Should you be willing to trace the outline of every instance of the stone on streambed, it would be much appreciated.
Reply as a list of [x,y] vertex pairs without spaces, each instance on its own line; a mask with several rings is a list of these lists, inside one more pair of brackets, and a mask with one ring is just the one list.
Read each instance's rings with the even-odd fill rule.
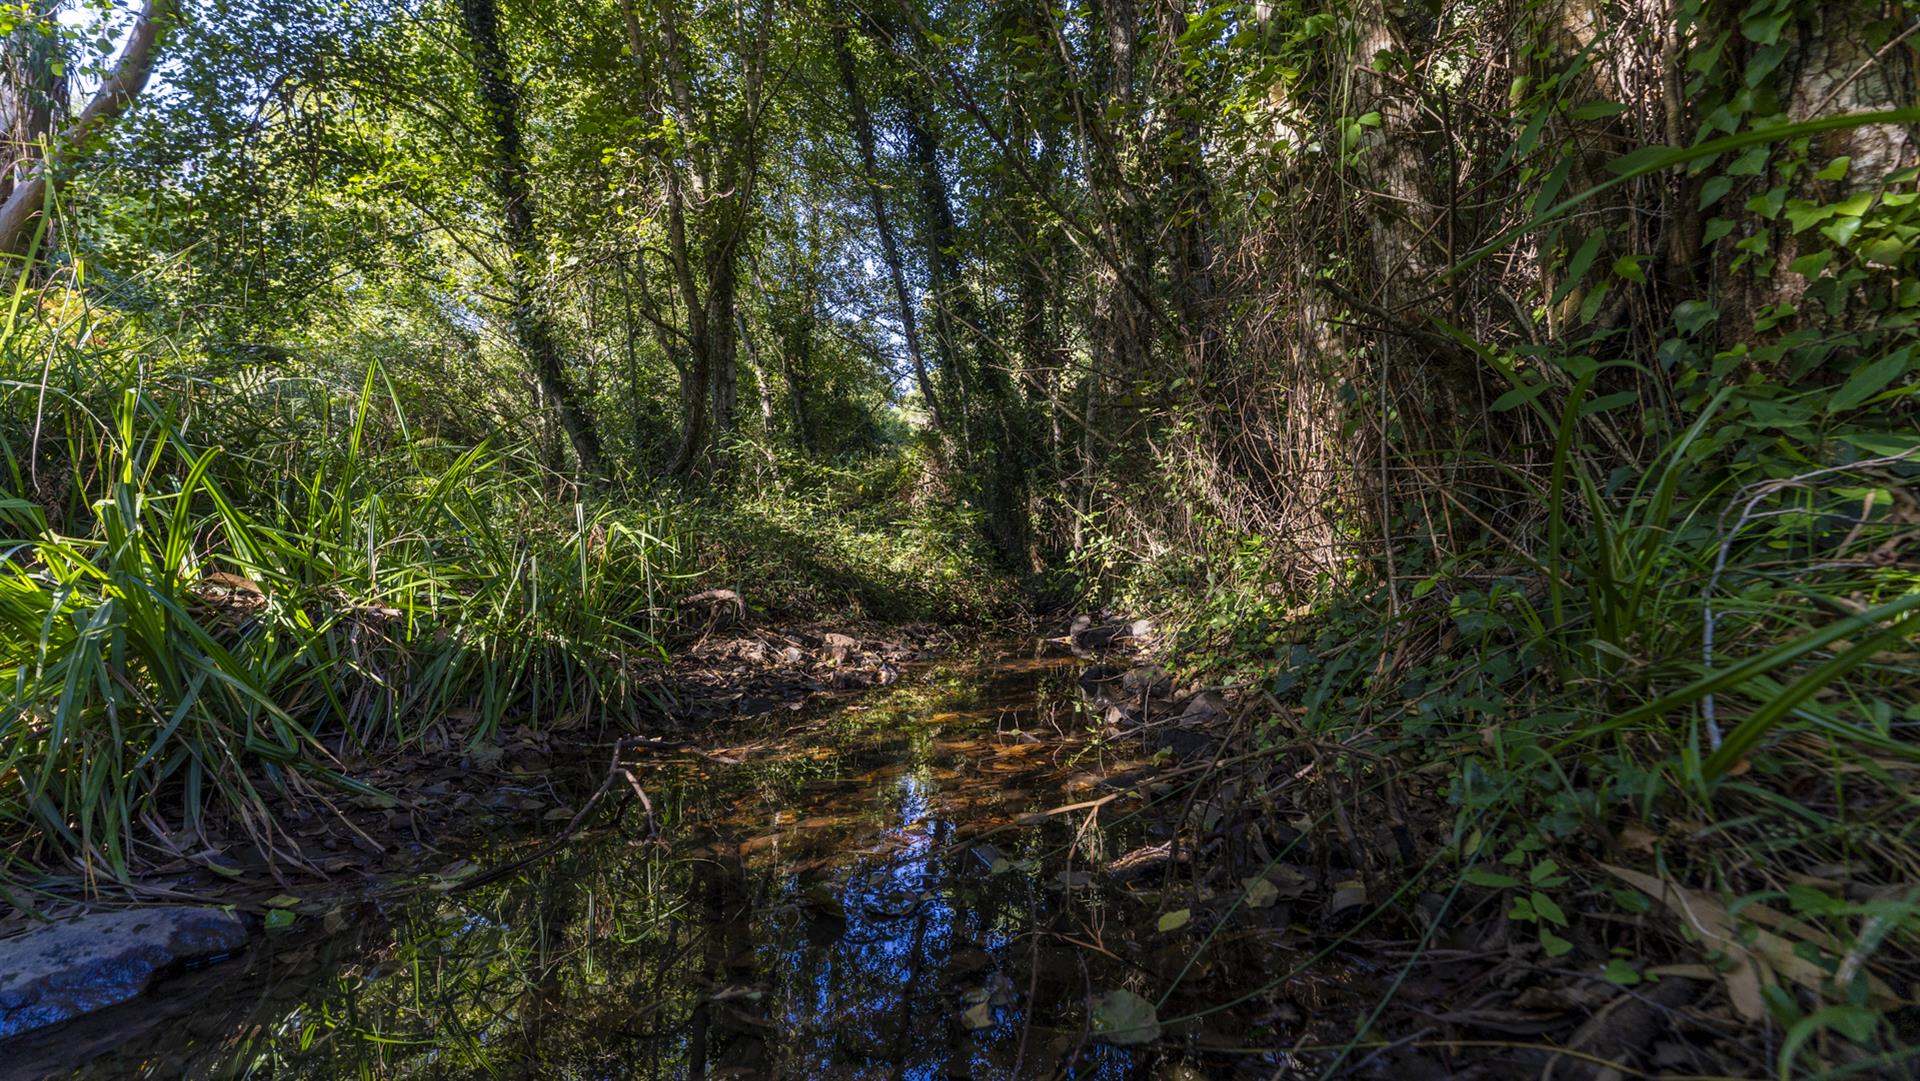
[[171,906],[92,914],[60,922],[0,942],[0,1040],[55,1024],[138,997],[161,970],[214,958],[239,950],[247,940],[247,929],[240,916],[219,909]]

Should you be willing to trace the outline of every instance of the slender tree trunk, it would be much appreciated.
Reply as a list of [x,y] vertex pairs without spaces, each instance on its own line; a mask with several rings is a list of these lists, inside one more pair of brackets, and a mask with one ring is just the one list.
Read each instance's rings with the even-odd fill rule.
[[736,328],[737,258],[732,244],[723,243],[723,250],[714,254],[706,296],[709,363],[712,436],[717,441],[724,441],[731,435],[736,425],[738,385],[739,381]]
[[777,413],[767,366],[748,327],[744,311],[736,311],[736,322],[739,341],[745,350],[751,367],[757,395],[762,433],[771,442],[775,432],[775,418]]
[[930,377],[917,328],[913,303],[907,284],[900,252],[888,213],[884,192],[880,186],[873,128],[844,25],[836,24],[833,31],[837,66],[848,106],[851,127],[860,153],[864,183],[867,189],[875,225],[899,310],[903,336],[919,390],[937,429],[948,428]]
[[1158,30],[1161,44],[1158,147],[1172,200],[1172,245],[1168,260],[1178,332],[1191,376],[1226,400],[1232,415],[1237,388],[1226,359],[1215,295],[1213,232],[1215,227],[1212,185],[1202,161],[1203,142],[1198,101],[1194,100],[1177,43],[1189,26],[1182,0],[1157,0]]
[[462,12],[478,76],[480,104],[492,142],[492,185],[501,204],[503,232],[510,252],[509,284],[512,300],[511,324],[547,396],[552,400],[583,472],[599,473],[603,457],[598,437],[567,373],[552,322],[540,301],[538,283],[546,263],[544,246],[532,220],[529,172],[521,131],[518,95],[499,34],[498,15],[494,0],[462,0]]

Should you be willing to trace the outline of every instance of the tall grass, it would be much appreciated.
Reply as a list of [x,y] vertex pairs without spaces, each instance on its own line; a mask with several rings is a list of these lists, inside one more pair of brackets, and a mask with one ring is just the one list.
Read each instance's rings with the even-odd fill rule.
[[12,857],[36,864],[74,860],[89,872],[123,876],[147,858],[182,850],[216,814],[246,823],[270,851],[274,829],[268,790],[290,795],[315,785],[357,788],[340,760],[404,746],[452,718],[462,736],[479,741],[509,717],[536,724],[637,708],[634,659],[659,653],[658,637],[694,547],[680,519],[665,503],[589,497],[543,474],[522,445],[442,446],[413,432],[375,367],[356,386],[249,374],[216,380],[146,344],[121,352],[101,348],[85,319],[12,320],[4,336],[0,492],[0,821]]

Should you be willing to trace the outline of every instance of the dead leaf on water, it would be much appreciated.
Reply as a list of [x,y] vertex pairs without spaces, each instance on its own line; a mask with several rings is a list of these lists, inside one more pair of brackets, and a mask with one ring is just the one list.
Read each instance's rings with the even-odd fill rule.
[[1089,1003],[1089,1017],[1093,1034],[1116,1045],[1134,1045],[1148,1043],[1159,1038],[1161,1032],[1154,1004],[1135,993],[1124,989],[1115,989],[1093,996]]
[[965,1028],[975,1031],[991,1027],[993,1023],[993,1008],[989,1003],[982,1001],[972,1006],[963,1012],[960,1020]]

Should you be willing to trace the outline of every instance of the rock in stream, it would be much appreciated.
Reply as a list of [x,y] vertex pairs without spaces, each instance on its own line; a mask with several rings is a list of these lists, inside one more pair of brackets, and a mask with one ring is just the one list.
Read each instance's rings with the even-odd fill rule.
[[248,932],[240,916],[219,909],[171,906],[92,914],[59,922],[0,942],[0,1040],[68,1020],[139,996],[160,971],[233,953],[245,944]]

